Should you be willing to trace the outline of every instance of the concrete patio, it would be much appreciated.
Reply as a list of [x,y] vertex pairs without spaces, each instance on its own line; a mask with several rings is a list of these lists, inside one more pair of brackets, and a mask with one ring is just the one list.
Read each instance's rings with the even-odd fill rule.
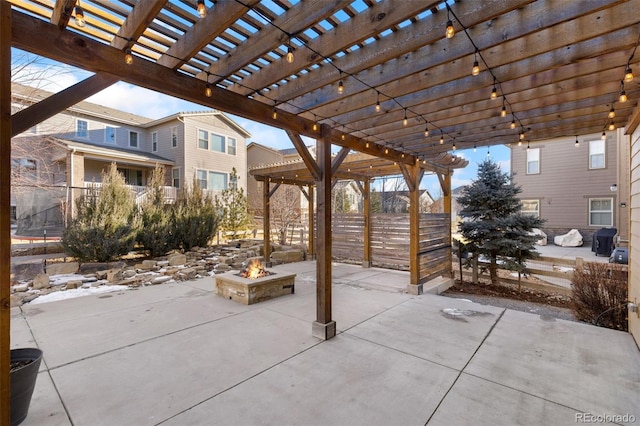
[[214,278],[162,285],[12,309],[11,347],[39,346],[45,353],[29,415],[23,425],[277,425],[467,425],[569,425],[596,419],[622,424],[632,419],[640,422],[640,352],[630,334],[433,295],[412,296],[401,292],[408,281],[408,273],[347,265],[334,265],[333,312],[339,334],[325,343],[311,336],[311,324],[315,317],[315,262],[305,262],[274,267],[272,271],[297,273],[295,293],[248,307],[214,295]]

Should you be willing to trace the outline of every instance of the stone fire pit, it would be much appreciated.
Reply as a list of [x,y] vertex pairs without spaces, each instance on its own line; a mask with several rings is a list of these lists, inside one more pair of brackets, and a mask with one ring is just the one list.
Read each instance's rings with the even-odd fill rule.
[[296,274],[282,274],[264,271],[267,275],[256,278],[246,278],[237,273],[231,272],[215,275],[216,288],[218,296],[229,299],[248,305],[256,303],[289,294],[294,294]]

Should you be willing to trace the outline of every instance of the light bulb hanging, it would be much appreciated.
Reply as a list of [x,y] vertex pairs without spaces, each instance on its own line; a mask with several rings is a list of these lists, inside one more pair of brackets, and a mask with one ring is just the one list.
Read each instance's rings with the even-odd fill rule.
[[338,94],[343,94],[344,90],[344,85],[342,79],[340,79],[338,86]]
[[451,39],[455,34],[455,29],[454,29],[452,21],[449,19],[446,24],[446,29],[445,34],[447,39]]
[[503,95],[503,105],[501,111],[501,117],[505,117],[507,115],[507,111],[505,101],[506,103],[506,99]]
[[78,5],[74,7],[75,15],[75,23],[80,27],[84,27],[86,24],[83,8],[80,6],[80,2],[78,2]]
[[528,141],[527,146],[527,151],[529,151],[530,150],[530,146]]
[[205,18],[207,13],[206,7],[204,3],[204,0],[197,0],[197,7],[196,9],[198,14],[201,19]]
[[612,106],[608,114],[608,118],[612,119],[615,118],[615,111],[613,106]]
[[440,141],[439,139],[439,144],[442,145],[444,144],[444,138],[442,134],[441,133]]
[[619,102],[622,103],[626,102],[628,98],[627,97],[626,92],[624,88],[624,83],[625,82],[621,81],[621,89],[619,97]]
[[490,148],[488,147],[486,156],[489,157],[490,157]]
[[379,98],[380,94],[381,93],[377,92],[377,97],[376,101],[375,110],[376,112],[380,112],[381,111],[381,107]]
[[474,148],[473,149],[475,153],[477,151],[477,147],[475,143],[474,144]]
[[288,63],[292,63],[294,62],[294,58],[293,51],[291,44],[291,37],[289,37],[289,42],[287,48],[287,50],[286,59]]
[[524,140],[525,136],[525,132],[524,129],[522,129],[519,135],[519,139],[522,140]]
[[497,97],[497,89],[494,82],[494,85],[491,92],[490,99],[496,99]]
[[425,125],[424,136],[427,137],[429,136],[429,132],[427,123],[425,121]]
[[206,85],[205,92],[205,96],[207,97],[211,97],[212,95],[212,89],[210,84],[208,82]]
[[628,83],[632,81],[634,77],[632,70],[630,66],[627,66],[627,67],[626,71],[625,69],[624,82]]
[[472,70],[472,74],[473,76],[477,76],[480,72],[479,64],[477,58],[477,49],[476,52],[474,54],[474,60]]
[[456,149],[456,144],[454,139],[452,147],[453,151],[457,150]]
[[602,140],[606,140],[606,134],[604,130],[603,131],[601,137]]
[[576,138],[574,146],[577,148],[579,147],[579,142],[578,137],[576,134]]
[[510,122],[510,127],[511,129],[515,129],[516,125],[515,119],[512,119],[511,124]]
[[403,126],[407,126],[408,122],[407,114],[407,110],[405,107],[404,111]]
[[318,130],[318,126],[317,117],[314,113],[314,117],[313,130],[316,131]]
[[131,65],[133,62],[133,57],[132,52],[130,48],[127,48],[125,51],[125,55],[124,60],[127,65]]
[[608,126],[608,130],[611,131],[615,130],[615,128],[616,128],[614,123],[612,122],[614,121],[611,121]]
[[274,120],[277,119],[278,114],[277,112],[276,105],[276,101],[274,101],[274,105],[272,113],[272,117]]

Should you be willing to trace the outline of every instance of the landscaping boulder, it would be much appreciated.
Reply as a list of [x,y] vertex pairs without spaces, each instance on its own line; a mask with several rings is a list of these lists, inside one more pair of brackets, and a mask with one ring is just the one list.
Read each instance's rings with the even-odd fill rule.
[[299,250],[289,250],[287,251],[276,251],[271,254],[271,260],[275,262],[282,263],[286,263],[299,262],[303,260],[303,252]]
[[62,262],[60,263],[51,263],[46,265],[47,274],[48,273],[51,275],[70,274],[74,274],[78,272],[79,268],[79,262]]
[[169,266],[172,266],[183,265],[187,263],[187,259],[186,255],[178,253],[175,253],[168,256],[168,261]]
[[114,283],[120,281],[124,278],[122,269],[112,269],[107,271],[106,278],[110,283]]
[[33,281],[33,289],[45,289],[50,287],[49,274],[43,273],[37,275],[36,276]]

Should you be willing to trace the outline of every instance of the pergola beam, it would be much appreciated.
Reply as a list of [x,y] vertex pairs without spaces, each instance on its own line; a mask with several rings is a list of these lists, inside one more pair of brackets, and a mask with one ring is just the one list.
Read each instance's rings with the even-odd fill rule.
[[14,114],[11,119],[11,137],[15,136],[21,133],[66,109],[80,102],[98,92],[110,86],[120,80],[116,76],[106,73],[99,73],[87,78],[80,82],[46,98],[35,104]]

